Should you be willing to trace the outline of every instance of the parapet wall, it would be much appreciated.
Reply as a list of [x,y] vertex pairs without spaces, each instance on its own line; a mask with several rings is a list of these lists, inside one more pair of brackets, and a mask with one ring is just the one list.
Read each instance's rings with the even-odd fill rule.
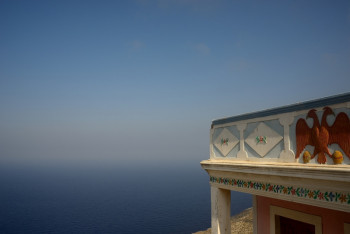
[[210,132],[210,160],[239,161],[270,162],[285,163],[318,164],[346,166],[350,166],[350,93],[344,94],[268,110],[222,119],[214,120]]

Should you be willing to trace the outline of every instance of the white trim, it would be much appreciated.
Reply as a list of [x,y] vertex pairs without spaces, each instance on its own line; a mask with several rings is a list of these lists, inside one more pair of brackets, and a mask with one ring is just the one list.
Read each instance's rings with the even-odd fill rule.
[[230,211],[231,203],[231,191],[226,189],[216,188],[218,187],[211,186],[211,222],[212,234],[222,234],[231,233]]
[[270,206],[270,234],[275,234],[275,217],[276,215],[281,216],[295,220],[313,225],[315,226],[315,234],[322,234],[322,218],[319,216],[308,214],[301,212],[293,210],[275,206]]
[[237,158],[243,160],[243,159],[246,160],[248,159],[248,154],[245,150],[244,135],[244,131],[247,126],[247,124],[239,124],[241,125],[237,125],[237,129],[238,129],[240,133],[240,137],[239,141],[240,145],[240,149],[237,154]]
[[281,151],[279,159],[284,162],[296,162],[294,153],[290,148],[290,125],[293,123],[295,114],[292,115],[294,116],[289,116],[289,114],[286,114],[286,115],[280,118],[279,121],[282,126],[283,126],[284,130],[284,138],[283,136],[284,144],[284,150]]
[[214,145],[212,144],[213,140],[213,136],[214,130],[212,127],[210,130],[210,133],[209,145],[210,153],[210,157],[211,159],[215,157],[214,149]]
[[208,171],[211,170],[213,171],[230,172],[249,173],[263,175],[271,175],[292,177],[306,179],[304,178],[314,179],[318,179],[330,181],[335,181],[350,182],[350,167],[346,165],[329,165],[325,167],[321,165],[313,164],[283,163],[278,163],[274,162],[266,163],[268,162],[263,163],[242,161],[229,162],[225,160],[205,160],[201,162],[202,168]]

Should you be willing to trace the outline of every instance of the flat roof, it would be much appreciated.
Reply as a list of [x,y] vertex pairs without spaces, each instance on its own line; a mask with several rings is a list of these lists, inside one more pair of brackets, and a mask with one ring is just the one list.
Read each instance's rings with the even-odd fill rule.
[[281,114],[289,112],[305,110],[315,108],[342,103],[346,102],[350,102],[350,93],[344,93],[338,95],[326,97],[322,98],[294,104],[275,108],[268,109],[261,111],[244,114],[230,117],[217,119],[212,121],[212,126],[216,125],[239,121],[249,119],[269,116],[272,115]]

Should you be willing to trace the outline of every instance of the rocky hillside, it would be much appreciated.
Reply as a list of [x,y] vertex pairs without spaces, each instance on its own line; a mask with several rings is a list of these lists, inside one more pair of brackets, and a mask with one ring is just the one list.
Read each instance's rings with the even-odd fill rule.
[[[239,214],[232,217],[231,218],[231,233],[234,234],[240,234],[244,233],[246,233],[244,234],[253,233],[253,223],[252,208],[248,208]],[[193,234],[211,234],[211,228],[208,229],[204,231],[200,231]]]

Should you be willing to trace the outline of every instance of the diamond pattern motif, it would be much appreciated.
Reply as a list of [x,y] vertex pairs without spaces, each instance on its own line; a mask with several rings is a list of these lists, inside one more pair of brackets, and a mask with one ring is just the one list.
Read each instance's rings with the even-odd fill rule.
[[225,128],[223,130],[216,139],[214,143],[215,147],[221,152],[224,157],[226,157],[229,152],[237,145],[238,141],[238,140],[230,131]]
[[247,138],[245,141],[248,145],[252,148],[262,157],[263,157],[279,143],[283,138],[282,136],[281,136],[276,132],[265,124],[261,122]]

